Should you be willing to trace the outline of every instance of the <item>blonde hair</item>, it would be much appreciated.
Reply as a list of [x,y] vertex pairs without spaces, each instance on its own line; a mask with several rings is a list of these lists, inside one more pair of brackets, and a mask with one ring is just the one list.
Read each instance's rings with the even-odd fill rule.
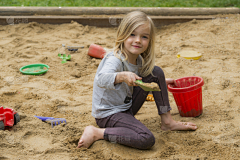
[[117,33],[117,37],[114,49],[114,54],[117,58],[119,53],[124,55],[126,59],[124,60],[128,60],[128,57],[126,53],[123,48],[124,46],[124,42],[131,34],[136,28],[140,26],[145,24],[149,24],[150,32],[149,38],[150,38],[148,46],[146,50],[142,53],[140,55],[142,58],[142,66],[140,69],[140,75],[144,77],[145,77],[152,73],[155,63],[155,50],[154,52],[155,44],[155,27],[153,22],[150,17],[149,17],[144,13],[140,11],[135,11],[128,13],[121,22],[121,23],[118,28]]

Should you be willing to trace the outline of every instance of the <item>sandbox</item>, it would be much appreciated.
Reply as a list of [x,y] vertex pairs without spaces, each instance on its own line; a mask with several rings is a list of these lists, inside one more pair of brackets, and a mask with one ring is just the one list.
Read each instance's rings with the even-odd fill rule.
[[179,7],[173,8],[149,7],[141,8],[143,7],[0,7],[0,25],[4,25],[24,23],[34,22],[50,24],[56,24],[71,23],[71,21],[75,21],[83,25],[95,26],[100,27],[114,27],[118,26],[121,20],[126,13],[136,10],[142,11],[149,15],[153,20],[156,27],[160,27],[171,24],[188,22],[194,19],[199,20],[213,20],[220,17],[225,18],[219,15],[224,14],[240,14],[240,8],[177,8]]
[[[202,89],[203,114],[196,118],[188,118],[180,116],[172,95],[169,93],[170,102],[172,109],[171,114],[176,121],[190,121],[198,125],[198,131],[164,131],[160,130],[161,123],[154,101],[146,101],[135,117],[149,128],[156,138],[156,144],[149,150],[138,150],[102,140],[97,141],[88,149],[76,149],[77,144],[86,126],[91,125],[97,126],[95,120],[91,115],[93,81],[96,71],[101,60],[87,56],[88,47],[93,43],[109,48],[113,48],[117,27],[106,28],[80,24],[75,21],[65,24],[44,24],[36,22],[32,22],[0,26],[0,77],[1,81],[0,88],[0,104],[15,110],[20,114],[21,120],[17,125],[8,130],[0,131],[0,159],[105,159],[240,159],[240,130],[239,126],[240,102],[239,98],[240,80],[240,58],[239,54],[240,18],[239,14],[225,14],[222,19],[194,20],[184,23],[179,23],[158,27],[156,35],[156,51],[157,55],[156,64],[162,68],[166,78],[176,78],[191,76],[198,76],[203,78],[205,83]],[[43,63],[51,66],[45,74],[36,76],[32,75],[24,75],[19,71],[21,67],[33,63]],[[74,53],[68,50],[66,54],[71,54],[71,60],[62,64],[58,54],[62,44],[73,46],[85,46]],[[203,54],[199,60],[190,60],[182,58],[177,58],[177,53],[184,49],[194,50]],[[60,118],[65,118],[67,122],[52,128],[50,124],[43,122],[33,115]]]

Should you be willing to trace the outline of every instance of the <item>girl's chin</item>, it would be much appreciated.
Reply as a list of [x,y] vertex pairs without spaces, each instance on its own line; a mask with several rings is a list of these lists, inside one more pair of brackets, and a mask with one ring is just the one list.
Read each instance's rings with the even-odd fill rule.
[[138,55],[142,53],[140,50],[134,50],[130,53],[135,54],[137,54]]
[[133,55],[138,55],[142,53],[143,52],[129,52]]

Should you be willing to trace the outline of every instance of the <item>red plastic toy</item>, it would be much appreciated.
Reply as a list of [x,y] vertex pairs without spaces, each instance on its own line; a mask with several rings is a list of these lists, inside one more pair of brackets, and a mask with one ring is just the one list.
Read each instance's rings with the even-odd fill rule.
[[174,86],[168,85],[168,89],[170,93],[171,91],[173,95],[178,108],[179,112],[182,117],[196,117],[201,115],[203,111],[202,110],[202,86],[204,85],[204,81],[203,78],[195,76],[191,76],[193,77],[185,77],[177,79],[176,80],[177,86]]
[[100,58],[100,59],[104,58],[106,51],[103,47],[100,46],[95,44],[91,44],[88,51],[88,55],[95,58]]
[[17,124],[20,120],[20,117],[18,113],[12,109],[8,108],[3,108],[3,106],[1,106],[0,109],[0,130],[4,130],[6,126],[12,127],[12,126]]

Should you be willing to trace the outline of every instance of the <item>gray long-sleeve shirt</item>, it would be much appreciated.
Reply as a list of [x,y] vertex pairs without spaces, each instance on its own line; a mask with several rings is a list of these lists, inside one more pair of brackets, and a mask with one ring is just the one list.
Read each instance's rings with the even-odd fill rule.
[[133,72],[138,75],[138,71],[141,66],[142,61],[140,55],[137,59],[137,65],[134,65],[125,61],[124,62],[124,63],[118,58],[113,55],[113,51],[104,57],[98,67],[97,72],[95,76],[93,88],[92,107],[92,116],[96,118],[103,118],[116,113],[127,110],[131,107],[132,103],[132,99],[129,103],[124,103],[125,98],[129,95],[131,96],[133,92],[133,87],[128,85],[124,82],[114,85],[115,79],[116,76],[118,72],[126,71],[127,66],[127,70]]

